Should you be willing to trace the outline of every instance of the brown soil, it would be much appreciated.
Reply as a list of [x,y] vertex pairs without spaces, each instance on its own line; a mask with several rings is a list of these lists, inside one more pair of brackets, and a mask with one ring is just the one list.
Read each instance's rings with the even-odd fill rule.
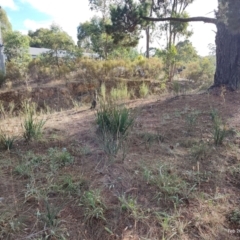
[[[127,101],[126,105],[135,112],[137,117],[127,143],[127,153],[123,162],[121,152],[111,162],[102,149],[96,131],[95,116],[96,112],[85,107],[40,116],[47,119],[42,140],[27,143],[22,139],[17,140],[14,148],[11,152],[1,151],[0,170],[0,239],[61,239],[82,240],[123,239],[192,239],[239,239],[239,226],[236,221],[229,221],[229,215],[233,209],[239,209],[240,189],[239,178],[240,168],[240,138],[238,134],[240,127],[240,97],[239,92],[224,92],[219,89],[209,93],[179,96],[175,97],[169,96]],[[156,175],[164,164],[168,169],[167,176],[178,176],[187,183],[189,193],[179,192],[173,196],[157,195],[161,190],[147,178],[144,169],[148,168]],[[85,191],[99,189],[105,205],[104,212],[105,220],[94,218],[86,221],[86,209],[81,199]],[[47,159],[49,148],[54,148],[61,152],[64,147],[74,158],[74,163],[63,167],[54,173],[47,172]],[[226,137],[222,145],[215,147],[212,136],[213,126],[210,114],[211,110],[216,108],[230,132]],[[25,161],[32,161],[33,157],[27,158],[30,150],[34,156],[46,156],[34,171],[34,176],[17,174],[15,170],[16,166]],[[1,129],[14,135],[22,133],[21,122],[18,116],[2,120]],[[80,195],[60,191],[58,187],[62,185],[62,177],[67,175],[71,176],[74,183],[81,182],[79,186],[81,191]],[[43,91],[37,89],[29,93],[31,97],[37,97],[43,100],[50,96],[61,94],[61,100],[67,101],[68,92],[48,88]],[[57,208],[58,212],[54,218],[57,224],[50,227],[43,219],[41,213],[47,213],[45,200],[46,198],[50,207]],[[123,196],[136,200],[138,208],[138,218],[129,210],[125,211],[119,198]],[[5,95],[1,94],[0,99],[20,101],[19,94],[14,91]],[[204,143],[206,147],[204,154],[193,156],[194,147]],[[197,113],[198,117],[194,124],[188,124],[185,119],[193,113]],[[164,214],[173,217],[169,219],[168,227],[164,228]],[[35,192],[28,192],[30,186],[34,185]],[[163,214],[160,220],[156,218],[156,213]]]

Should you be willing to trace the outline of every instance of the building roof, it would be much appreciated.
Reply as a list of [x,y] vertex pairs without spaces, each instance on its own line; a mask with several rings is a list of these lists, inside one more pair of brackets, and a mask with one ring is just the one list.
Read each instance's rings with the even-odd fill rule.
[[[48,52],[52,50],[51,49],[45,48],[40,48],[30,47],[29,50],[30,55],[33,57],[35,57]],[[96,53],[91,53],[83,52],[83,56],[85,56],[91,58],[99,58],[99,55]],[[61,49],[58,53],[59,58],[60,57],[63,57],[67,55],[66,51],[62,50]]]
[[41,48],[29,47],[29,54],[32,56],[37,56],[41,54],[46,53],[52,49],[45,48]]

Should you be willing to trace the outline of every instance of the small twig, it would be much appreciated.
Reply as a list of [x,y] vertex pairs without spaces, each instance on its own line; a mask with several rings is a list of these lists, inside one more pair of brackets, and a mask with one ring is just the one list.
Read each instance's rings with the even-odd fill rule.
[[21,239],[19,240],[28,239],[29,239],[39,234],[40,233],[44,232],[50,229],[48,228],[45,229],[40,231],[39,232],[28,235],[28,236]]
[[134,190],[137,190],[137,188],[131,188],[127,190],[123,193],[125,194],[130,192]]

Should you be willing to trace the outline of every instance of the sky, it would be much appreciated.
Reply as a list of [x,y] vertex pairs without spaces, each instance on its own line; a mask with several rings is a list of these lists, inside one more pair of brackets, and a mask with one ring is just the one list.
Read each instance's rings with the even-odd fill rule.
[[[78,24],[89,20],[95,13],[89,10],[88,0],[0,0],[0,6],[6,11],[14,30],[17,30],[27,34],[28,30],[35,30],[42,27],[47,28],[53,23],[60,25],[64,31],[66,31],[77,42],[77,28]],[[213,24],[195,23],[190,23],[194,33],[190,39],[200,55],[208,55],[209,51],[207,47],[209,43],[214,43],[216,29]],[[214,17],[213,9],[217,9],[217,0],[196,0],[188,9],[190,16],[197,16]],[[142,39],[139,48],[143,47],[145,45]]]

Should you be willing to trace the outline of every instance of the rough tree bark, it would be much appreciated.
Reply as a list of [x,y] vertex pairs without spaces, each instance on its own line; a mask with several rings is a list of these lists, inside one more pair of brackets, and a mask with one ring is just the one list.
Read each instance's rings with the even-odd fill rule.
[[149,54],[150,48],[150,28],[148,25],[145,31],[146,33],[146,58],[149,58],[150,56],[150,52]]
[[222,22],[217,23],[216,46],[216,70],[214,78],[214,83],[213,87],[221,86],[223,85],[233,90],[234,90],[240,87],[240,34],[234,34],[229,30],[227,28]]

